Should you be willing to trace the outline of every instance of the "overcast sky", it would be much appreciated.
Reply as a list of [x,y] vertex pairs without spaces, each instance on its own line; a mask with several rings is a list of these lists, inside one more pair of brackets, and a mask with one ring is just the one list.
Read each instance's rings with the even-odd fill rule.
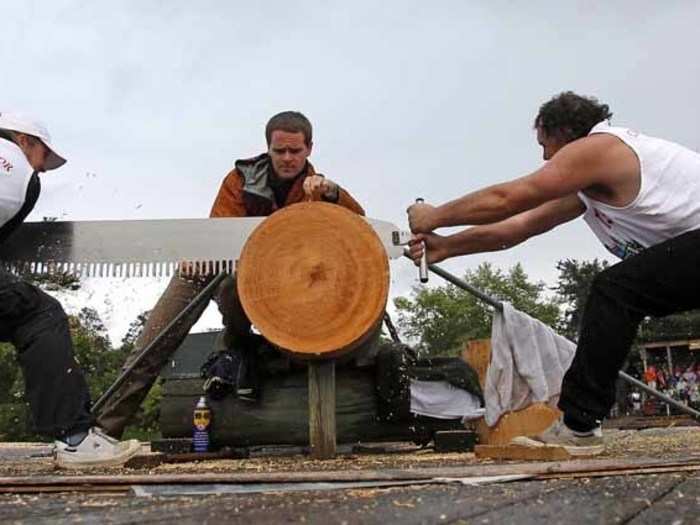
[[[699,44],[700,1],[532,2],[496,1],[271,1],[245,5],[241,2],[157,0],[99,2],[71,0],[2,2],[0,109],[29,111],[44,120],[70,161],[63,169],[43,175],[43,193],[31,220],[53,215],[65,220],[206,217],[222,179],[237,158],[251,157],[265,150],[263,127],[270,115],[288,108],[303,111],[315,125],[312,161],[318,170],[347,188],[364,206],[369,215],[406,227],[405,208],[418,196],[437,204],[484,186],[526,174],[542,164],[531,123],[541,103],[565,89],[596,96],[611,106],[614,122],[700,149],[700,63],[697,59]],[[504,269],[520,261],[530,277],[554,284],[558,259],[609,258],[580,219],[507,252],[455,259],[444,266],[460,274],[487,259]],[[136,312],[150,307],[162,284],[131,281],[86,284],[90,304],[100,306],[113,335],[121,333]],[[405,294],[415,282],[415,271],[406,261],[392,263],[393,294]],[[200,328],[217,325],[210,311]],[[125,293],[130,307],[123,309]]]

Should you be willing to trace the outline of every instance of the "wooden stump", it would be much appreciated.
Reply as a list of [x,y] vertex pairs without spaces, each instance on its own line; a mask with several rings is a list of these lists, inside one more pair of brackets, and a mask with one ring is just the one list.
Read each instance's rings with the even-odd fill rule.
[[[489,427],[481,417],[476,423],[476,429],[482,445],[504,446],[509,444],[512,439],[517,436],[533,436],[542,432],[558,419],[561,414],[559,410],[544,403],[535,403],[520,410],[506,413],[502,415],[493,427]],[[467,346],[463,353],[462,358],[474,368],[477,372],[482,389],[484,388],[487,370],[491,355],[491,344],[489,339],[468,341]],[[519,456],[512,459],[524,459]]]
[[256,327],[269,341],[298,357],[309,359],[336,357],[359,347],[381,323],[387,300],[389,285],[389,268],[386,252],[375,232],[363,218],[339,206],[327,203],[314,202],[296,204],[277,211],[259,225],[246,242],[237,267],[238,292],[245,312]]

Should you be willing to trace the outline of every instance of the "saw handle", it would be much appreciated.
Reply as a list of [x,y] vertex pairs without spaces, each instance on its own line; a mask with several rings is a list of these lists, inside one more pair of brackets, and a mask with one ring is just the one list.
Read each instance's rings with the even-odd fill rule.
[[[423,249],[423,253],[420,260],[419,267],[419,279],[421,283],[428,283],[428,275],[427,252],[426,244],[423,240],[421,243]],[[424,199],[419,197],[414,201],[417,203],[423,203]]]

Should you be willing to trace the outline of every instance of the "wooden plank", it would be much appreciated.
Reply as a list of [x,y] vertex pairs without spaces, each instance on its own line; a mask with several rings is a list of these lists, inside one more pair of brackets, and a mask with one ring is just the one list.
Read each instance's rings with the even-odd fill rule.
[[700,467],[700,457],[679,459],[661,460],[653,458],[633,459],[577,459],[559,462],[536,462],[516,464],[477,464],[457,467],[413,468],[374,470],[297,471],[208,473],[190,474],[142,474],[98,475],[73,474],[44,476],[20,476],[0,477],[0,493],[7,487],[61,485],[67,486],[88,485],[156,484],[175,483],[255,483],[336,481],[409,480],[430,479],[436,477],[451,477],[456,478],[480,476],[498,476],[516,474],[553,477],[563,477],[572,473],[592,473],[604,471],[642,472],[646,469],[665,468],[683,470],[690,467]]
[[511,445],[477,445],[475,448],[475,454],[478,459],[496,459],[515,460],[538,461],[560,461],[572,459],[570,455],[563,447],[550,446],[542,447],[528,447],[521,445],[509,444]]
[[[695,475],[677,484],[672,490],[668,490],[632,522],[632,524],[660,524],[664,523],[683,524],[698,523],[700,496],[700,475]],[[673,478],[679,479],[678,475]]]
[[335,360],[325,360],[323,361],[312,361],[308,362],[309,436],[310,452],[312,457],[316,459],[330,459],[336,456],[336,399]]
[[[673,476],[668,475],[644,481],[637,477],[619,477],[602,478],[594,480],[559,482],[553,487],[548,483],[543,483],[542,493],[536,497],[519,501],[514,504],[501,506],[490,511],[479,515],[477,519],[469,520],[470,523],[516,523],[520,525],[561,524],[593,524],[634,523],[634,518],[643,516],[649,507],[675,487],[681,480]],[[640,523],[674,523],[675,517],[653,521],[642,519]],[[697,520],[689,520],[676,523],[697,523]]]
[[630,468],[614,470],[587,471],[581,472],[562,473],[552,474],[541,474],[537,475],[537,479],[567,479],[590,478],[618,476],[657,474],[679,474],[683,472],[695,472],[700,471],[700,465],[689,465],[687,466],[664,466],[641,468]]

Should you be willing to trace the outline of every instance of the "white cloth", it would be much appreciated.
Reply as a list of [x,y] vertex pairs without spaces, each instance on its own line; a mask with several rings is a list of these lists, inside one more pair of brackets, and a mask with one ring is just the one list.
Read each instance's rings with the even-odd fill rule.
[[579,191],[578,196],[587,208],[583,218],[605,247],[616,256],[622,259],[640,252],[644,249],[700,227],[700,154],[682,146],[662,139],[647,136],[627,128],[613,127],[604,122],[593,127],[590,134],[604,133],[616,136],[633,150],[639,159],[641,183],[638,195],[630,204],[624,207],[611,206],[595,200]]
[[410,380],[410,411],[415,414],[442,419],[460,419],[464,420],[473,419],[483,416],[484,412],[478,397],[445,381],[428,381]]
[[509,303],[503,302],[503,312],[495,312],[492,326],[491,361],[487,372],[484,391],[486,413],[485,418],[487,424],[492,427],[504,413],[521,409],[535,402],[547,402],[553,405],[558,399],[564,374],[572,362],[576,347],[574,343],[557,334],[547,325],[515,309]]
[[0,138],[0,227],[13,218],[23,206],[26,198],[27,188],[34,171],[20,148],[13,142]]

